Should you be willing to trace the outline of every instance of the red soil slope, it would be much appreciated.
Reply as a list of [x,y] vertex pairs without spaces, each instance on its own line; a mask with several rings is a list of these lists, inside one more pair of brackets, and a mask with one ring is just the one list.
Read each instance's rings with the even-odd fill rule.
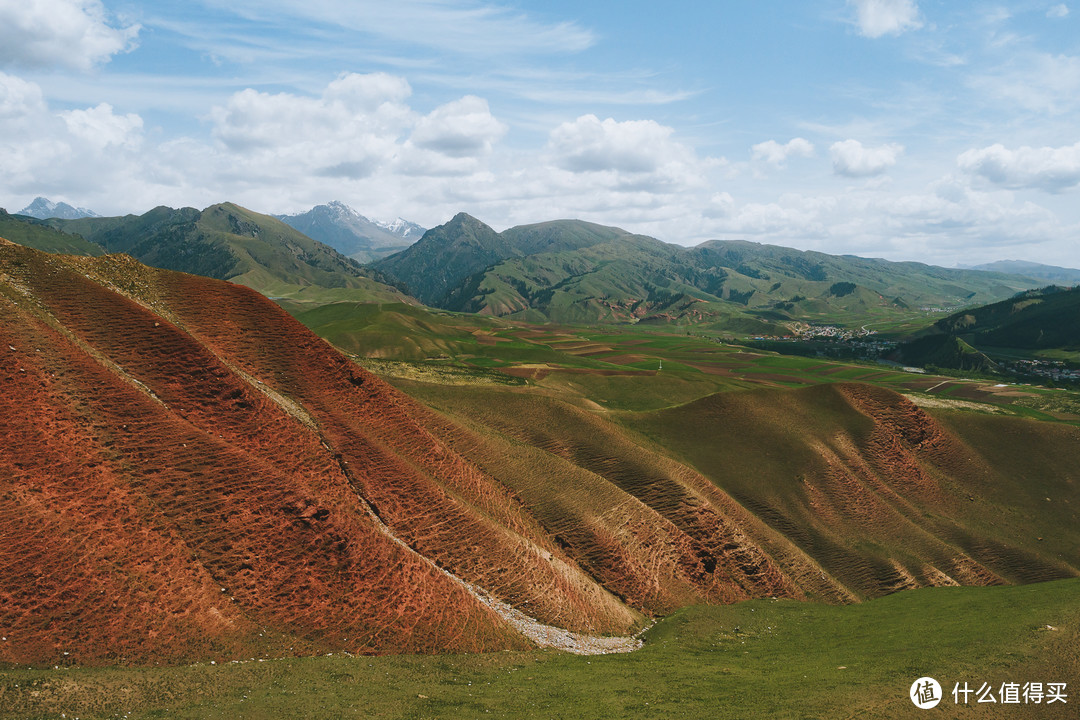
[[510,492],[447,449],[423,429],[415,404],[348,361],[260,295],[242,287],[143,267],[122,256],[82,262],[3,243],[0,247],[0,438],[0,623],[0,659],[11,661],[170,661],[216,654],[225,657],[343,649],[357,652],[473,650],[522,647],[528,643],[441,567],[510,603],[526,605],[532,615],[572,628],[623,632],[640,618],[564,557]]

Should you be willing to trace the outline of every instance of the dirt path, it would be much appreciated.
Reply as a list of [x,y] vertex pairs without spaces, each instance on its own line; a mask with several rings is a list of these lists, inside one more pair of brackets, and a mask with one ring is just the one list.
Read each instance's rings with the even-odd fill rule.
[[[519,632],[540,647],[549,647],[579,655],[594,655],[632,652],[642,647],[643,643],[640,637],[651,624],[631,636],[596,636],[572,632],[566,629],[544,624],[510,605],[493,597],[481,588],[451,573],[417,551],[396,535],[357,490],[358,500],[378,529],[392,541],[419,558],[463,588],[483,604],[488,607]],[[347,466],[342,462],[341,468],[356,492],[356,485]]]

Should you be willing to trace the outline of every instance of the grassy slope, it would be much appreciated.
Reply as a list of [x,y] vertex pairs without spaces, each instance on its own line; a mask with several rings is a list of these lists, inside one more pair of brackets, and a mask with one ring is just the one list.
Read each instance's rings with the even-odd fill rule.
[[[1004,389],[985,383],[906,373],[884,366],[830,361],[812,357],[784,356],[717,342],[668,325],[576,326],[529,325],[505,319],[448,312],[397,303],[363,304],[341,302],[320,306],[283,301],[282,305],[315,332],[355,355],[421,364],[416,369],[478,370],[512,370],[516,366],[547,368],[525,378],[563,396],[584,397],[612,410],[651,410],[685,403],[719,391],[760,387],[799,387],[838,381],[868,382],[906,393],[926,391],[986,403],[986,411],[1004,411],[1044,419],[1059,417],[1040,408],[1080,415],[1080,402],[1073,393],[1031,387]],[[655,371],[662,360],[664,371],[645,378],[622,374],[568,374],[558,369],[573,369]]]
[[[566,718],[624,719],[637,718],[913,718],[934,716],[985,718],[1074,718],[1080,674],[1080,579],[1004,588],[935,588],[894,595],[860,605],[843,607],[758,600],[732,606],[685,608],[648,631],[644,649],[629,655],[578,657],[552,652],[521,652],[475,655],[371,657],[333,656],[226,665],[125,669],[9,669],[0,676],[0,717],[21,718],[71,717],[268,718]],[[1069,704],[954,707],[950,692],[955,682],[992,683],[1031,681],[1068,683]],[[906,697],[911,682],[925,674],[940,680],[947,697],[934,713],[916,709]]]
[[1023,293],[1002,301],[964,310],[941,319],[901,346],[905,361],[913,364],[972,370],[999,370],[994,361],[1023,359],[1063,360],[1075,362],[1080,358],[1080,288],[1062,289],[1057,286]]
[[1027,293],[1023,296],[956,314],[935,324],[935,329],[958,334],[979,346],[988,346],[1037,350],[1059,348],[1076,351],[1080,349],[1080,287],[1067,290]]
[[12,215],[0,210],[0,236],[12,242],[46,252],[77,255],[96,256],[104,254],[104,250],[99,246],[89,242],[79,236],[60,232],[40,220],[26,216]]
[[482,222],[464,213],[460,213],[447,223],[427,231],[421,239],[404,251],[373,263],[373,267],[394,277],[408,286],[412,295],[429,305],[437,305],[451,289],[478,270],[518,253],[508,241]]
[[[711,323],[734,332],[770,332],[766,327],[753,328],[748,322],[753,317],[760,321],[797,319],[857,326],[866,323],[881,323],[919,315],[923,306],[956,306],[1005,297],[1036,282],[1002,274],[947,270],[913,263],[897,263],[846,256],[841,257],[749,243],[709,243],[694,249],[683,249],[646,238],[628,236],[588,248],[509,259],[487,272],[477,291],[471,308],[495,314],[512,314],[530,306],[556,322],[630,319],[634,301],[646,301],[652,314],[675,314],[687,322]],[[674,309],[682,304],[681,296],[709,302],[695,309],[705,317],[686,316]],[[845,292],[834,289],[840,281],[857,285]],[[598,308],[590,306],[590,299],[601,298],[607,302]],[[744,327],[731,325],[736,318],[742,318]]]
[[1036,280],[1002,273],[950,270],[926,265],[822,254],[740,241],[711,241],[695,248],[685,248],[612,228],[565,220],[518,227],[497,233],[473,218],[459,215],[407,250],[374,264],[405,282],[422,301],[442,307],[537,322],[549,320],[564,323],[645,321],[702,325],[740,334],[778,334],[775,324],[794,319],[851,326],[904,324],[925,315],[923,307],[957,307],[1000,299],[1038,284]]
[[815,282],[848,281],[879,294],[890,300],[900,297],[909,305],[973,303],[988,297],[1002,297],[1036,285],[1037,281],[1022,276],[1003,273],[948,269],[912,262],[894,262],[854,256],[838,256],[742,241],[710,241],[696,248],[713,261],[728,267],[753,269],[757,274],[796,277]]
[[252,212],[230,202],[212,206],[201,212],[192,208],[156,208],[140,216],[48,221],[65,232],[77,232],[112,252],[127,253],[148,265],[222,279],[248,286],[270,297],[287,298],[306,303],[321,303],[338,301],[403,302],[408,300],[402,293],[370,277],[371,273],[334,250],[309,238],[275,218]]
[[[891,567],[895,561],[918,577],[930,565],[958,578],[963,570],[944,558],[961,551],[1010,583],[1074,575],[1080,563],[1080,433],[1074,427],[1035,423],[1017,418],[945,413],[947,434],[925,442],[925,450],[888,452],[879,442],[878,428],[854,410],[846,394],[826,385],[797,391],[764,391],[713,396],[677,408],[623,418],[626,422],[693,466],[775,528],[784,532],[832,573],[848,581],[857,592],[875,595],[895,581]],[[935,437],[942,423],[919,420],[908,433]],[[1045,497],[1056,498],[1057,508],[1051,511]]]
[[474,332],[489,332],[498,327],[486,319],[457,316],[403,303],[331,303],[313,307],[297,306],[286,303],[282,306],[291,312],[305,325],[343,350],[368,357],[419,360],[430,356],[463,354],[480,349]]

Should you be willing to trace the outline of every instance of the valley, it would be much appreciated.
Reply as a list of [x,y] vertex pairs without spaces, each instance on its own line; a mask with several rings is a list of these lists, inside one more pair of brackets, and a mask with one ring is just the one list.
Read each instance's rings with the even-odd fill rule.
[[760,3],[582,3],[523,0],[278,1],[0,0],[0,720],[246,720],[378,718],[388,720],[1078,720],[1080,697],[1080,15],[1075,2],[878,0]]
[[[47,715],[64,706],[102,718],[116,712],[108,687],[126,687],[125,713],[204,716],[213,707],[303,708],[405,702],[397,690],[299,690],[332,674],[401,673],[414,700],[417,714],[452,717],[469,707],[520,718],[565,712],[585,701],[599,718],[645,716],[649,702],[695,718],[713,695],[700,689],[757,677],[782,656],[820,676],[825,662],[867,670],[847,694],[825,696],[782,672],[770,681],[828,713],[861,688],[878,688],[887,700],[862,706],[872,716],[902,716],[888,695],[889,669],[938,652],[943,675],[977,671],[980,658],[956,655],[999,603],[1024,596],[1031,618],[1076,636],[1075,585],[1080,574],[1080,400],[1072,390],[907,370],[873,362],[787,355],[747,346],[747,305],[728,324],[677,317],[563,322],[423,306],[386,284],[382,302],[336,295],[313,269],[286,276],[278,260],[224,281],[149,267],[125,255],[55,255],[9,243],[0,245],[5,366],[0,533],[11,541],[0,554],[5,574],[0,712]],[[942,639],[900,646],[877,658],[865,651],[797,652],[814,628],[868,621],[883,638],[916,614],[945,613],[961,587],[971,616]],[[278,247],[301,247],[258,215],[242,236],[242,211],[223,204],[202,213],[232,224],[211,244],[236,270],[234,242],[256,263],[280,257],[260,250],[267,238]],[[643,694],[629,686],[610,708],[590,688],[612,682],[599,667],[634,674],[674,662],[698,674],[714,652],[725,671]],[[1014,667],[1052,668],[1048,654],[1065,635],[1030,636],[1030,622],[994,628],[1016,653]],[[529,667],[538,693],[459,694],[458,674],[481,688]],[[886,337],[906,325],[925,332],[935,317],[893,306],[883,315]],[[299,290],[273,302],[243,285],[272,271]],[[610,230],[555,224],[556,235],[591,247]],[[68,251],[72,236],[17,219],[46,247]],[[733,644],[762,643],[766,665],[739,658]],[[89,218],[107,249],[117,220]],[[584,675],[581,695],[557,693],[564,677]],[[754,712],[794,712],[777,698],[772,705],[733,705]],[[462,671],[422,679],[426,662]],[[827,275],[833,297],[855,294]],[[345,263],[333,271],[377,283]],[[552,225],[523,234],[547,242]],[[320,263],[307,251],[289,262]],[[1075,658],[1058,667],[1076,676]],[[856,634],[843,648],[871,642]]]

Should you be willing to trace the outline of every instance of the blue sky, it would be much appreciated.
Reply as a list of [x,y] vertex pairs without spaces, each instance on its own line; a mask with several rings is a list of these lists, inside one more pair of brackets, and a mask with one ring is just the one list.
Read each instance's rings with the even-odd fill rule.
[[377,219],[401,216],[431,227],[464,210],[498,228],[562,217],[581,217],[688,245],[712,238],[742,238],[803,248],[951,265],[1014,258],[1080,267],[1080,8],[1058,2],[951,2],[923,0],[831,0],[819,2],[501,2],[477,0],[168,0],[0,0],[0,204],[15,211],[39,194],[110,214],[231,200],[263,213],[295,212],[336,198]]

